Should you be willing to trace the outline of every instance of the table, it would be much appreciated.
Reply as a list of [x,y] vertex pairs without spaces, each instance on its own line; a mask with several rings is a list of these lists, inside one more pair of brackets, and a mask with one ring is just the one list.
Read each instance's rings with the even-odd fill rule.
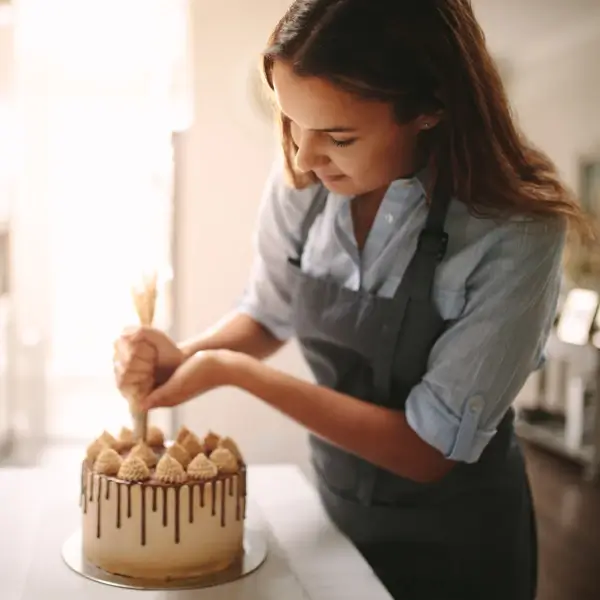
[[60,465],[0,469],[0,599],[5,600],[68,600],[75,597],[90,600],[116,600],[142,598],[149,600],[362,600],[392,600],[358,552],[331,524],[321,506],[315,490],[297,467],[289,465],[275,466],[250,466],[248,474],[248,520],[251,527],[265,527],[269,549],[267,560],[259,570],[243,579],[226,585],[202,590],[141,592],[111,587],[89,581],[71,571],[62,561],[61,548],[66,538],[78,528],[80,513],[78,504],[79,482],[78,455]]

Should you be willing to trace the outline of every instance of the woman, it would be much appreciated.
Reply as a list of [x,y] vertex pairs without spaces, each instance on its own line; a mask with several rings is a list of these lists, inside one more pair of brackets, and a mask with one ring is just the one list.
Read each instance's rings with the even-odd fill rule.
[[[245,297],[239,309],[202,336],[178,346],[159,331],[145,328],[125,333],[118,341],[117,381],[123,391],[155,377],[156,389],[145,399],[145,408],[176,405],[222,385],[238,386],[309,429],[313,464],[322,501],[332,520],[357,546],[395,598],[504,598],[513,600],[535,598],[536,544],[533,510],[523,460],[514,436],[511,404],[530,372],[538,367],[556,308],[565,233],[569,227],[581,228],[582,218],[547,158],[524,141],[512,122],[501,82],[467,0],[297,0],[275,28],[263,61],[266,80],[273,93],[281,125],[283,156],[270,174],[259,215],[256,258]],[[305,382],[266,366],[261,360],[273,354],[295,335],[318,383]]]

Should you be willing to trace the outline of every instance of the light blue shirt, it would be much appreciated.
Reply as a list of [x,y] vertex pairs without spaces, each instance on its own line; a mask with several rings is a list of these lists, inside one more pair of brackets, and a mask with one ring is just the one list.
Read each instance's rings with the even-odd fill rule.
[[[561,261],[566,232],[562,224],[519,219],[502,222],[470,216],[465,205],[453,199],[447,216],[448,250],[437,271],[433,295],[441,316],[451,323],[432,348],[426,375],[412,390],[405,405],[408,424],[424,440],[452,460],[476,462],[504,415],[532,371],[538,368],[555,314],[562,274]],[[316,277],[329,277],[354,290],[361,289],[383,296],[392,296],[416,247],[417,237],[424,224],[427,212],[422,178],[394,181],[386,193],[362,252],[357,247],[353,232],[349,198],[330,192],[325,208],[311,229],[302,258],[302,270]],[[295,335],[291,325],[291,291],[287,283],[286,258],[297,255],[301,225],[317,187],[297,191],[285,184],[281,160],[277,161],[269,176],[260,207],[256,235],[256,254],[249,282],[239,310],[253,317],[282,341]]]

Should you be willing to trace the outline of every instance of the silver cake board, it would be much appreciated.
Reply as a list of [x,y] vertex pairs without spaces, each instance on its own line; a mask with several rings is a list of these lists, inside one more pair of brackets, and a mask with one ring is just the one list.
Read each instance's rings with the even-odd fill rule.
[[168,581],[148,580],[116,575],[106,572],[91,564],[84,559],[82,551],[82,534],[80,529],[70,536],[62,546],[62,557],[68,567],[81,576],[93,581],[111,586],[136,590],[185,590],[207,588],[235,581],[251,573],[260,567],[266,559],[267,553],[266,535],[261,531],[254,529],[246,529],[244,539],[244,553],[239,563],[226,570],[205,576]]

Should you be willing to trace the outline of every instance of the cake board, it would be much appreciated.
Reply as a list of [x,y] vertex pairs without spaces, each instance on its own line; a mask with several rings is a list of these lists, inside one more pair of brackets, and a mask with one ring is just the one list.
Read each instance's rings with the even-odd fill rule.
[[204,576],[170,581],[162,581],[142,579],[115,575],[102,570],[85,560],[82,551],[82,533],[80,529],[67,539],[62,548],[62,557],[67,566],[73,571],[79,575],[90,580],[110,586],[138,590],[150,590],[154,591],[167,590],[186,590],[207,588],[233,582],[246,576],[257,570],[264,562],[267,556],[267,546],[265,533],[258,529],[246,529],[244,539],[244,553],[239,563],[226,570]]

